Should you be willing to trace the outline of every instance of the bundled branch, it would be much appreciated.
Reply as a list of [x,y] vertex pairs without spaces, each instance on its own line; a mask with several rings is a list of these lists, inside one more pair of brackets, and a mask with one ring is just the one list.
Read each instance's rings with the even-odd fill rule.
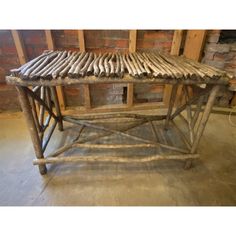
[[191,79],[201,81],[212,79],[221,79],[219,78],[231,79],[232,75],[226,72],[204,64],[199,63],[183,57],[173,56],[158,52],[144,53],[139,52],[135,53],[127,53],[123,54],[117,53],[101,53],[98,55],[94,53],[90,52],[54,51],[46,51],[39,56],[16,69],[11,70],[11,75],[26,80],[32,80],[43,79],[47,80],[67,77],[77,79],[87,76],[105,77],[112,78],[114,77],[121,78],[127,73],[131,76],[137,78],[137,79],[147,77],[145,78],[174,79]]

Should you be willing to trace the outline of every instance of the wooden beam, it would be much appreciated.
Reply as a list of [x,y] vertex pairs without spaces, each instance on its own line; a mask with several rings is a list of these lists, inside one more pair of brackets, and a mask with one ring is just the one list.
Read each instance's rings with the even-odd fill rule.
[[52,36],[51,30],[45,30],[46,39],[49,51],[50,50],[54,50],[54,44]]
[[79,44],[80,51],[83,52],[85,51],[85,44],[84,35],[84,31],[82,30],[78,30],[78,34]]
[[[56,89],[58,97],[59,104],[61,108],[61,109],[65,109],[66,106],[65,99],[64,91],[62,86],[57,86]],[[55,48],[52,35],[51,30],[45,30],[45,33],[47,45],[49,50],[54,50]]]
[[[134,52],[136,51],[137,32],[137,30],[130,30],[129,33],[129,52],[133,53]],[[133,97],[134,89],[134,85],[133,83],[129,83],[127,86],[127,106],[129,107],[133,106]]]
[[179,55],[182,42],[183,36],[183,30],[175,30],[174,33],[172,43],[171,50],[170,54],[173,55],[177,55],[177,56]]
[[[175,30],[174,33],[172,43],[171,50],[170,54],[173,55],[177,55],[177,57],[180,53],[180,50],[183,39],[183,30]],[[170,97],[172,89],[172,85],[165,85],[163,98],[163,102],[167,108],[170,100]],[[176,101],[178,100],[179,94],[180,94],[182,90],[182,86],[179,86],[177,93],[177,97]],[[176,102],[175,105],[177,105]]]
[[[91,105],[90,87],[89,84],[85,84],[83,85],[84,97],[84,105],[86,109],[91,109],[92,106]],[[85,52],[85,48],[84,31],[82,30],[78,30],[78,36],[80,52]]]
[[24,45],[22,41],[21,35],[20,34],[18,30],[11,30],[11,31],[13,38],[14,42],[17,52],[20,64],[22,65],[26,63],[27,59],[25,50]]
[[127,106],[129,107],[133,106],[133,98],[134,88],[134,84],[133,83],[129,83],[127,86]]
[[184,53],[182,54],[188,58],[198,61],[201,59],[202,54],[202,50],[205,43],[205,41],[207,30],[188,30],[187,32],[185,44],[184,49]]
[[129,33],[129,52],[135,52],[136,50],[136,44],[137,34],[137,30],[130,30]]
[[91,100],[90,93],[89,84],[85,84],[83,85],[84,95],[84,105],[86,109],[91,109]]

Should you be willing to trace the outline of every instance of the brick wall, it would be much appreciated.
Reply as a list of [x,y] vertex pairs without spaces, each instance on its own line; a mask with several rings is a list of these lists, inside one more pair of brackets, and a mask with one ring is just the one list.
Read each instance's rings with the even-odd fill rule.
[[[219,41],[221,30],[209,30],[206,39],[206,43],[203,51],[203,55],[202,62],[214,67],[228,71],[232,73],[236,76],[236,42],[234,43],[219,43]],[[230,102],[233,97],[234,93],[229,91],[226,88],[225,90],[220,92],[216,101],[216,104],[220,106],[227,106],[231,103]]]
[[157,49],[164,52],[169,53],[171,49],[172,42],[174,31],[172,30],[139,30],[137,36],[137,50],[142,51],[147,51],[155,49]]
[[16,51],[13,39],[10,30],[0,30],[0,113],[1,111],[12,110],[19,110],[19,103],[17,97],[16,91],[15,91],[14,87],[6,85],[5,82],[5,77],[8,73],[10,69],[18,67],[19,65],[18,57],[16,55]]

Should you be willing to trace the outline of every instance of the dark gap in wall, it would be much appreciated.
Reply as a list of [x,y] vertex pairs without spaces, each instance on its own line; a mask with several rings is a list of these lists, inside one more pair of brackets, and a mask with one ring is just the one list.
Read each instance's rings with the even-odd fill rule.
[[220,36],[219,38],[219,42],[220,44],[229,43],[236,43],[236,30],[221,30]]

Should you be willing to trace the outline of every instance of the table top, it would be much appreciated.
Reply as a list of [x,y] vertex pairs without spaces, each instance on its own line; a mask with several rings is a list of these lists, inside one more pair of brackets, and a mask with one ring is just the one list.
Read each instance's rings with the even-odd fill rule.
[[7,83],[22,86],[32,86],[36,85],[49,86],[77,84],[112,83],[137,83],[178,84],[228,84],[233,75],[224,71],[212,67],[186,58],[181,56],[172,56],[158,52],[140,53],[128,53],[124,54],[118,53],[103,53],[97,54],[90,52],[54,51],[45,51],[44,53],[23,65],[19,68],[11,70],[11,75],[6,77]]

